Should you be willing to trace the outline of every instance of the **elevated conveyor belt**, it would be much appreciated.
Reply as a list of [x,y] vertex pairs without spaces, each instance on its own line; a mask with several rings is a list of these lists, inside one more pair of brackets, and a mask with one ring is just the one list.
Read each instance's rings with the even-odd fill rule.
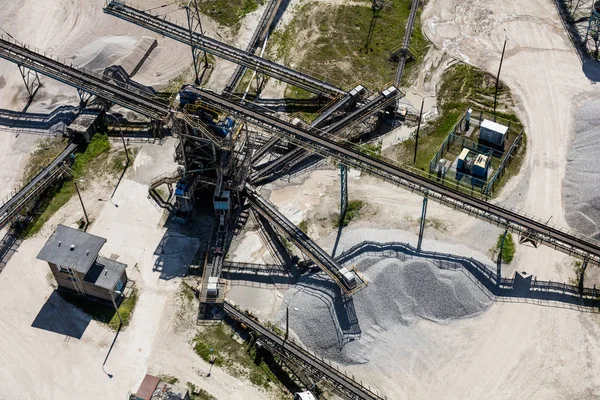
[[358,275],[354,271],[350,271],[336,262],[336,261],[317,245],[300,229],[293,224],[282,214],[277,209],[272,203],[261,197],[255,189],[251,185],[246,185],[246,191],[247,197],[250,203],[256,211],[284,232],[294,243],[299,248],[324,271],[347,293],[352,293],[364,285],[359,279]]
[[109,83],[90,71],[74,68],[13,41],[9,40],[5,37],[0,37],[0,57],[7,60],[47,76],[111,102],[119,105],[153,119],[162,119],[167,117],[169,113],[169,108],[164,102],[126,84]]
[[319,373],[321,378],[327,380],[345,398],[350,399],[373,400],[383,400],[384,398],[343,373],[323,360],[317,357],[292,341],[286,340],[263,326],[257,321],[227,302],[223,303],[223,309],[228,316],[240,322],[259,335],[260,341],[267,341],[269,346],[275,346],[277,351],[281,352],[282,356],[289,357],[293,357],[302,363],[304,368],[310,371]]
[[13,220],[22,209],[33,200],[37,198],[45,189],[62,175],[61,167],[68,157],[75,152],[77,148],[77,144],[70,144],[64,151],[22,188],[4,202],[0,207],[0,229],[7,225],[12,220]]
[[[362,107],[354,111],[335,123],[322,130],[322,135],[326,137],[330,137],[337,134],[343,130],[347,129],[372,115],[389,104],[394,102],[402,93],[394,87],[390,87],[381,93]],[[296,148],[289,153],[279,158],[264,168],[257,171],[253,174],[251,178],[253,182],[270,175],[288,169],[309,157],[312,153],[302,148]],[[314,123],[310,128],[315,128]]]
[[[200,49],[215,56],[243,66],[314,93],[329,97],[344,95],[345,91],[329,83],[268,60],[205,36],[195,33],[193,37],[194,45]],[[119,0],[112,0],[105,5],[104,12],[140,26],[190,46],[190,34],[187,28],[165,20],[158,16],[136,9]]]
[[[277,12],[283,0],[269,0],[264,12],[254,33],[246,48],[246,52],[253,54],[256,49],[265,39],[267,34]],[[227,84],[224,90],[224,93],[234,93],[246,70],[246,67],[238,64],[233,74]]]
[[[330,117],[336,112],[341,110],[365,91],[364,87],[359,85],[341,99],[328,108],[316,119],[310,125],[311,128],[320,128],[326,121]],[[252,158],[252,164],[257,163],[265,154],[279,142],[279,138],[275,136],[270,140],[254,154]]]
[[395,82],[396,86],[400,87],[406,61],[409,54],[409,48],[412,32],[417,14],[418,6],[420,0],[412,0],[412,4],[411,7],[403,41],[401,55],[400,55],[395,77]]
[[430,180],[403,165],[398,165],[364,154],[345,145],[295,126],[274,117],[260,113],[243,105],[235,103],[214,93],[196,89],[202,102],[227,111],[232,115],[276,133],[300,146],[314,151],[324,156],[330,156],[349,166],[404,186],[412,190],[425,194],[431,199],[481,218],[566,253],[600,265],[600,242],[563,230],[559,227],[549,225],[545,222],[515,210],[505,208],[499,205],[466,194],[446,186],[442,183]]

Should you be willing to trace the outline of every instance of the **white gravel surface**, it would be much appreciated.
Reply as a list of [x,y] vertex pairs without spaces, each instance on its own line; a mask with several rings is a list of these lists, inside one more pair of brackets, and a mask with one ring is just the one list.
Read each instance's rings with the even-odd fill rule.
[[598,127],[600,123],[600,100],[594,100],[584,105],[576,114],[575,127],[575,135],[568,154],[563,193],[566,213],[565,217],[569,225],[583,234],[598,238],[600,235],[598,227],[600,220],[600,194],[599,190],[600,178],[599,170],[600,166],[600,143],[598,139]]

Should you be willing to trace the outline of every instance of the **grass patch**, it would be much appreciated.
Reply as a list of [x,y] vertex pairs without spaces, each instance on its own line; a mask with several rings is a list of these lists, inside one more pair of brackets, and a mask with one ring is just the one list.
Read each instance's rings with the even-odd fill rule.
[[298,228],[306,234],[307,234],[308,230],[308,224],[307,220],[303,220],[298,224]]
[[[516,250],[514,241],[511,233],[508,232],[502,248],[502,260],[505,264],[509,264],[514,258]],[[499,252],[502,242],[502,238],[503,234],[501,234],[498,239],[496,247]]]
[[[138,290],[134,287],[129,297],[125,298],[119,306],[118,309],[122,319],[123,319],[123,328],[129,325],[134,310],[138,300]],[[120,322],[117,314],[115,313],[110,321],[107,325],[112,329],[117,330]]]
[[338,213],[334,213],[334,220],[333,218],[334,227],[339,228],[340,226],[340,222],[342,223],[342,227],[348,226],[353,219],[359,215],[360,211],[364,206],[364,202],[360,200],[353,200],[348,202],[348,206],[343,221],[340,221],[340,217]]
[[30,154],[29,159],[24,171],[23,180],[24,182],[28,182],[43,169],[42,168],[50,164],[65,148],[68,142],[62,138],[56,137],[54,138],[49,138],[38,141],[38,147],[34,152]]
[[278,380],[266,364],[261,360],[258,364],[254,362],[256,355],[256,351],[254,347],[246,344],[240,344],[233,337],[234,333],[231,328],[223,323],[219,324],[207,327],[197,334],[193,340],[194,351],[205,361],[210,362],[211,355],[210,348],[214,349],[213,353],[216,357],[214,363],[217,366],[222,367],[232,375],[246,378],[252,383],[267,390],[270,390],[277,387],[271,383]]
[[167,375],[161,374],[157,376],[159,377],[158,378],[167,383],[172,385],[176,385],[179,381],[180,380],[176,377],[171,375]]
[[190,400],[216,400],[218,399],[210,394],[210,393],[203,389],[198,387],[192,383],[188,382],[187,385],[188,389],[190,393]]
[[[386,2],[387,6],[379,12],[369,43],[367,44],[373,13],[369,1],[362,5],[340,5],[336,6],[311,2],[301,5],[286,28],[273,33],[269,45],[270,54],[281,60],[287,65],[297,65],[299,69],[324,77],[329,81],[347,88],[360,82],[372,90],[383,89],[394,80],[397,62],[390,60],[390,53],[401,45],[402,40],[411,5],[411,0],[399,0],[392,2]],[[428,45],[420,30],[420,19],[417,17],[411,43],[411,48],[415,55],[415,64],[419,64],[426,52]],[[301,61],[297,59],[298,54],[305,54]]]
[[27,237],[35,235],[42,227],[61,207],[65,205],[76,192],[72,179],[78,180],[84,177],[86,171],[92,169],[96,170],[97,162],[101,155],[106,155],[107,159],[110,146],[107,135],[98,133],[92,139],[83,153],[76,153],[75,160],[71,167],[74,177],[64,180],[61,184],[53,186],[50,190],[46,199],[40,207],[38,214],[34,217],[33,221],[25,228],[23,233]]
[[239,21],[248,14],[258,9],[260,5],[264,4],[264,0],[197,0],[197,5],[200,12],[211,17],[212,18],[222,25],[234,28],[238,28]]
[[377,159],[381,159],[382,155],[382,143],[378,141],[379,142],[373,143],[369,143],[359,144],[356,148],[362,153],[368,155]]

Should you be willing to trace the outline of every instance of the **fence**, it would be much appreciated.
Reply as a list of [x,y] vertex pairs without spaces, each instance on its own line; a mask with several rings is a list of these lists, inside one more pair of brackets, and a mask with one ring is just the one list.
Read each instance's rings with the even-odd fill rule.
[[[523,129],[520,124],[500,117],[495,117],[491,114],[479,110],[472,113],[471,122],[474,126],[480,126],[484,119],[493,119],[503,123],[509,128],[504,139],[509,141],[509,137],[516,134],[516,138],[510,146],[508,151],[503,153],[496,149],[491,148],[470,140],[459,134],[464,132],[466,112],[465,112],[451,130],[430,162],[429,169],[429,174],[435,174],[442,179],[452,179],[456,180],[458,186],[462,177],[468,177],[471,181],[471,189],[480,188],[481,193],[487,196],[491,195],[496,186],[498,179],[502,177],[513,156],[521,144],[523,139]],[[457,140],[461,140],[460,147],[476,151],[481,153],[490,155],[490,159],[494,156],[501,158],[501,163],[491,178],[487,181],[453,171],[443,169],[439,171],[437,167],[438,163],[450,149]]]

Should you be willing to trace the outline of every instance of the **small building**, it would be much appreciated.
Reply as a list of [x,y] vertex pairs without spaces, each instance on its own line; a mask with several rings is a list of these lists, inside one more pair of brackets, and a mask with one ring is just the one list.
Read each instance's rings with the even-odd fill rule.
[[488,144],[491,144],[499,147],[503,146],[506,138],[506,135],[508,131],[508,127],[492,121],[485,119],[482,122],[480,127],[479,140]]
[[463,148],[457,160],[457,172],[464,173],[487,181],[487,177],[489,166],[490,157],[476,152],[471,151],[467,148]]
[[130,398],[133,400],[189,400],[189,391],[186,389],[164,381],[159,378],[149,374],[146,374],[138,390],[135,395]]
[[74,142],[80,145],[84,145],[88,144],[100,125],[104,112],[95,112],[93,113],[80,114],[66,129],[67,136]]
[[98,254],[105,243],[106,239],[62,225],[58,225],[55,231],[48,240],[36,258],[48,262],[59,289],[76,293],[80,295],[90,296],[103,300],[111,301],[119,298],[127,282],[126,265]]

